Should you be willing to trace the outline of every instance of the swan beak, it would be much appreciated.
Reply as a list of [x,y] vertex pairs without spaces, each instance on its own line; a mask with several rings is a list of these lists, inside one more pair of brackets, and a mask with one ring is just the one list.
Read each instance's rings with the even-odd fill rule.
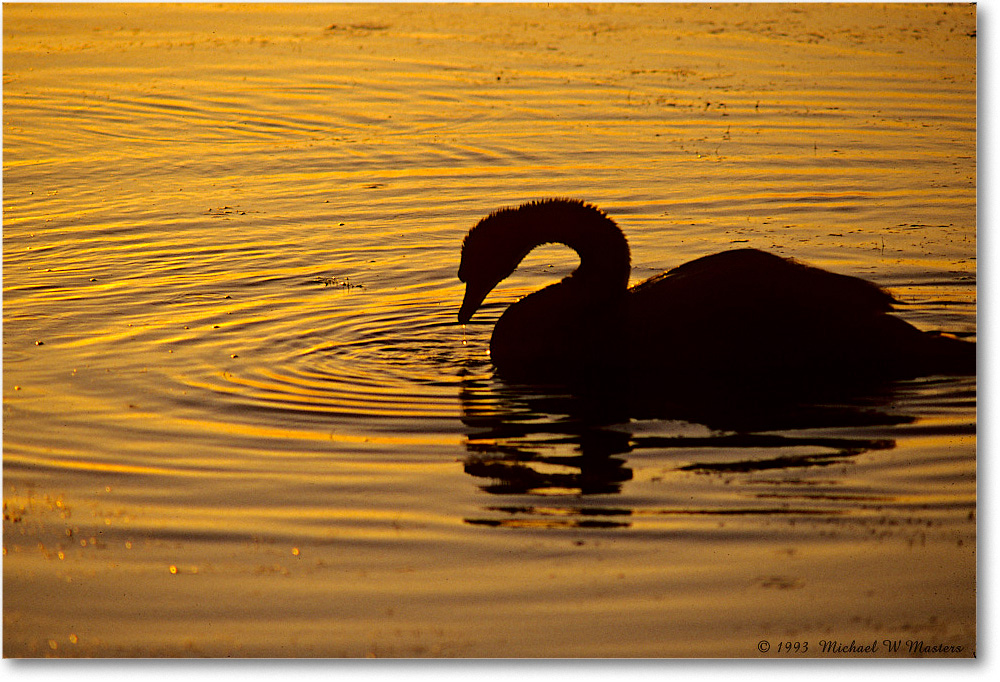
[[458,314],[458,319],[461,324],[467,324],[475,312],[476,312],[491,289],[489,288],[476,286],[472,282],[468,282],[466,286],[465,296]]

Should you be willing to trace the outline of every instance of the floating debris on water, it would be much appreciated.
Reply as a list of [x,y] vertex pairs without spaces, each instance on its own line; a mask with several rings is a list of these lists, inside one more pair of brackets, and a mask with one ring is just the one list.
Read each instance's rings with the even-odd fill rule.
[[321,283],[325,286],[334,286],[349,289],[364,288],[364,284],[355,283],[351,282],[349,277],[342,278],[334,277],[317,277],[310,281],[310,283]]
[[246,215],[246,211],[242,210],[237,207],[225,206],[217,208],[210,208],[205,211],[205,215],[221,216],[234,215]]
[[359,23],[346,25],[330,24],[323,29],[328,32],[341,31],[360,33],[364,34],[369,32],[386,30],[391,27],[389,24],[375,23]]

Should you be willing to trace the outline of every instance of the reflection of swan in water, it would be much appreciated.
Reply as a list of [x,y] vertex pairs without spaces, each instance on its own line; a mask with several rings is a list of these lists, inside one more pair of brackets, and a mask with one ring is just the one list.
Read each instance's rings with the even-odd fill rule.
[[[623,396],[594,404],[594,396],[579,395],[552,387],[512,384],[483,375],[463,378],[459,393],[463,423],[469,428],[464,469],[494,501],[486,503],[481,513],[465,519],[468,524],[488,526],[546,528],[611,528],[631,526],[634,516],[749,515],[781,515],[793,518],[837,513],[822,505],[823,494],[810,486],[804,496],[798,472],[849,463],[863,453],[894,448],[891,426],[912,423],[914,418],[897,410],[898,388],[815,404],[797,401],[784,403],[751,399],[732,405],[728,392],[723,400],[655,406],[658,415],[641,426],[618,408]],[[713,474],[734,481],[768,472],[770,486],[779,488],[783,502],[776,506],[757,502],[719,506],[699,504],[660,504],[649,498],[632,506],[618,495],[633,477],[633,457],[647,473],[652,465],[669,479],[688,474]],[[964,389],[950,378],[914,382],[910,390],[959,393]]]
[[891,314],[894,299],[875,285],[857,278],[832,273],[753,249],[739,249],[702,257],[629,288],[630,258],[628,245],[618,226],[598,208],[572,200],[547,200],[496,211],[478,223],[465,238],[458,276],[467,286],[458,321],[466,324],[494,286],[511,274],[532,248],[547,243],[563,243],[578,252],[581,264],[571,275],[512,304],[497,321],[490,344],[491,359],[502,376],[519,380],[560,380],[581,381],[625,375],[652,388],[681,385],[807,383],[812,385],[878,381],[935,374],[971,374],[975,372],[975,344],[939,334],[923,332]]

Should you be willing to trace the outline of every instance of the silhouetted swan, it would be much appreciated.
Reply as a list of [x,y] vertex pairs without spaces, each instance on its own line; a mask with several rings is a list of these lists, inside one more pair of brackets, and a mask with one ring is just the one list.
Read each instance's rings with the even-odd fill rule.
[[921,331],[891,314],[895,300],[878,286],[858,278],[836,274],[754,249],[737,249],[699,258],[629,288],[630,254],[626,239],[613,220],[596,207],[578,201],[554,199],[498,210],[480,221],[465,237],[458,276],[467,286],[457,319],[466,324],[492,289],[510,274],[534,247],[548,243],[563,243],[578,252],[581,264],[571,275],[512,304],[497,321],[490,344],[491,360],[501,375],[518,380],[583,380],[593,375],[626,374],[634,380],[719,383],[784,381],[834,383],[868,382],[937,374],[975,374],[975,344],[944,335]]

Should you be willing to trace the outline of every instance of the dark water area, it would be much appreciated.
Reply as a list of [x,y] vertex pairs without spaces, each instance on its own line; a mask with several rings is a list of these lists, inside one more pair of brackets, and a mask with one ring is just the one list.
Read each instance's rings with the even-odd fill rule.
[[976,377],[931,376],[835,395],[739,394],[727,389],[571,394],[559,387],[503,381],[486,354],[494,322],[509,304],[571,272],[577,257],[556,245],[535,249],[464,327],[456,319],[464,288],[456,276],[463,236],[496,208],[548,197],[573,197],[599,205],[623,228],[632,254],[631,284],[710,252],[753,247],[875,282],[899,299],[898,315],[919,328],[977,338],[976,9],[967,5],[580,5],[9,5],[3,8],[3,334],[4,656],[777,657],[780,641],[809,642],[808,656],[834,656],[820,641],[904,642],[887,656],[972,656],[976,651]]

